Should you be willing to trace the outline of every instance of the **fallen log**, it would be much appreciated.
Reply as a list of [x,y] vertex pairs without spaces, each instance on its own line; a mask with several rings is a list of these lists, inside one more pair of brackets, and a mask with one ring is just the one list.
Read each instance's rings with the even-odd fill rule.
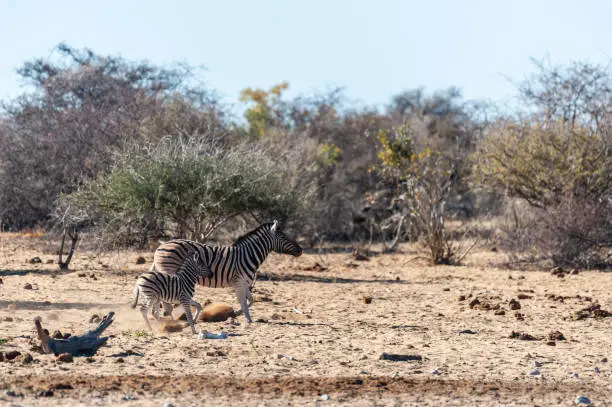
[[106,328],[112,324],[113,320],[114,312],[109,312],[101,321],[95,329],[89,331],[82,335],[76,335],[72,336],[67,339],[55,339],[50,337],[47,331],[43,329],[40,317],[36,317],[34,321],[42,349],[46,353],[54,353],[56,356],[63,353],[68,353],[74,356],[91,356],[95,354],[100,346],[104,345],[109,337],[99,337]]

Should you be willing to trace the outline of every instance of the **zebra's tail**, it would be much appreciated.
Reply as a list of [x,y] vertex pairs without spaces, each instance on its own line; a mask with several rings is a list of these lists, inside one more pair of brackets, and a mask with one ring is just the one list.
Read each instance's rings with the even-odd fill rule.
[[133,290],[133,297],[131,305],[131,308],[135,308],[138,302],[139,294],[139,287],[140,286],[136,285]]

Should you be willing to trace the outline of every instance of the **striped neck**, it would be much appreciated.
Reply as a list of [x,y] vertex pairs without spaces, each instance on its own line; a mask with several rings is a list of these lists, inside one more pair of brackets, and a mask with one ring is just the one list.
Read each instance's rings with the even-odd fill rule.
[[262,231],[258,231],[240,239],[234,246],[237,252],[247,254],[253,265],[256,269],[261,265],[272,250],[272,242],[270,237]]

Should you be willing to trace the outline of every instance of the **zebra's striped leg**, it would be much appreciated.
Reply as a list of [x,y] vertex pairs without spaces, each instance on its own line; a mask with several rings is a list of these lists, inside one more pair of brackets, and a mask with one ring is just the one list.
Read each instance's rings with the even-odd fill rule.
[[195,306],[196,310],[196,313],[194,317],[194,323],[197,323],[198,321],[199,316],[202,310],[202,306],[196,301],[192,299],[191,301],[191,305]]
[[160,320],[160,301],[159,299],[155,299],[151,301],[152,312],[154,317],[158,323]]
[[188,298],[181,298],[181,303],[183,306],[187,320],[191,328],[193,334],[197,334],[194,326],[194,322],[192,317],[190,305],[192,300]]
[[163,303],[164,311],[164,316],[171,316],[172,314],[173,308],[172,304],[168,303]]
[[253,295],[250,289],[247,292],[247,304],[249,308],[253,303],[254,301]]
[[249,288],[247,283],[244,281],[239,281],[234,284],[234,289],[237,297],[240,303],[242,312],[243,312],[246,318],[248,323],[252,323],[252,321],[249,310],[248,301]]
[[153,331],[148,319],[147,315],[149,306],[149,300],[147,300],[141,305],[140,309],[141,313],[142,314],[145,321],[149,330],[149,331]]

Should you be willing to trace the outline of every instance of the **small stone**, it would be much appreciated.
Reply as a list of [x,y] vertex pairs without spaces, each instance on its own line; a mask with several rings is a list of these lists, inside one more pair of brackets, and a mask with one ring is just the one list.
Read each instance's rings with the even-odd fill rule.
[[163,405],[162,407],[175,407],[171,402],[167,401],[166,401]]
[[42,263],[42,260],[37,256],[34,257],[28,260],[28,263],[33,264],[37,264]]
[[54,260],[52,259],[48,259],[47,261],[46,259],[46,264],[53,264]]
[[590,405],[591,403],[590,399],[588,397],[584,396],[577,396],[575,400],[575,404],[579,404]]
[[23,288],[26,290],[30,290],[33,289],[32,285],[30,283],[26,283]]
[[123,358],[119,357],[121,358],[117,358],[115,361],[115,363],[123,363],[125,362]]
[[609,360],[605,357],[601,359],[600,362],[605,363],[609,362],[607,361]]
[[4,318],[4,321],[7,322],[12,322],[14,321],[12,317],[8,317],[8,316]]
[[5,390],[4,393],[5,396],[13,397],[17,397],[18,395],[15,391],[11,390]]
[[437,369],[433,369],[435,370],[432,370],[431,374],[434,375],[439,375],[442,373]]
[[331,396],[327,395],[329,394],[324,394],[319,397],[319,400],[326,401],[331,400]]
[[548,341],[547,340],[546,345],[551,346],[556,346],[556,342],[554,341]]
[[481,303],[480,302],[478,299],[479,298],[477,298],[473,299],[469,304],[469,307],[472,309]]
[[63,353],[59,355],[58,354],[57,360],[64,363],[72,363],[73,361],[73,355],[69,353]]
[[1,277],[0,280],[0,284],[3,284],[3,281]]
[[96,360],[92,357],[87,357],[85,360],[86,363],[94,363],[95,361]]
[[599,374],[600,372],[601,374],[601,371],[599,367],[595,367],[594,370],[594,372]]
[[464,295],[460,295],[458,298],[459,303],[460,301],[464,301],[466,298],[466,296]]
[[548,334],[548,339],[551,341],[559,341],[566,340],[566,337],[559,331],[553,331]]
[[542,363],[538,361],[534,361],[534,366],[537,367],[541,367],[543,364]]
[[5,355],[6,360],[12,360],[16,358],[20,355],[21,355],[21,352],[14,350],[12,351],[6,352]]
[[536,369],[532,371],[529,374],[532,376],[540,376],[541,374],[540,370]]
[[517,297],[519,300],[530,299],[533,297],[526,294],[521,293],[517,295]]
[[33,358],[31,354],[27,353],[25,353],[22,357],[22,363],[24,364],[28,364],[32,363],[34,359]]
[[512,310],[516,310],[521,309],[521,305],[520,302],[514,299],[511,299],[509,302],[509,308]]
[[79,273],[77,276],[81,278],[85,278],[87,276],[86,273]]
[[398,276],[396,276],[395,280],[398,281],[400,281],[400,277]]
[[370,296],[364,296],[362,299],[363,303],[366,304],[371,304],[372,302],[372,297]]
[[138,256],[140,257],[137,257],[136,262],[137,265],[141,265],[146,263],[146,259],[142,256]]
[[450,291],[450,288],[445,288],[442,290],[446,292]]

